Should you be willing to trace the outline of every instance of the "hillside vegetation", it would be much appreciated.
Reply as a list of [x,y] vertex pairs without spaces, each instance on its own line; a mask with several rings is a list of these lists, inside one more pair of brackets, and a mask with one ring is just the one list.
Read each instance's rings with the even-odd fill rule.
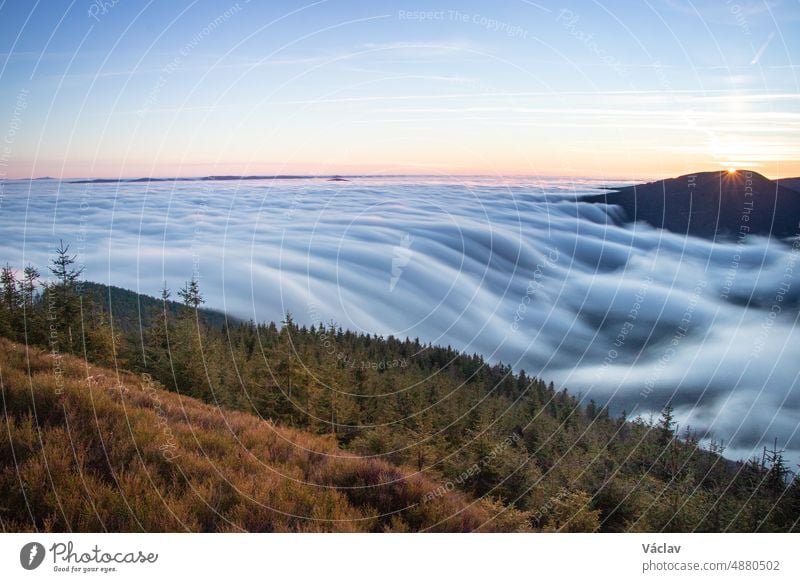
[[[1,447],[3,527],[126,531],[239,528],[261,530],[339,529],[557,531],[797,531],[800,514],[800,483],[776,446],[743,463],[723,458],[724,446],[711,438],[704,446],[691,430],[677,427],[669,404],[657,418],[614,417],[603,407],[504,365],[415,340],[351,333],[332,323],[301,327],[288,314],[281,324],[232,321],[210,324],[197,280],[188,281],[177,294],[181,305],[175,305],[166,289],[160,300],[138,299],[110,290],[102,303],[84,290],[67,249],[63,247],[50,267],[55,279],[42,288],[36,268],[3,270],[0,333],[18,342],[45,346],[53,354],[76,354],[88,361],[126,372],[101,371],[65,356],[65,394],[57,397],[53,364],[35,349],[28,372],[20,346],[4,349],[3,377],[9,442]],[[171,464],[162,429],[165,423],[178,438],[181,457]],[[142,388],[142,373],[172,392]],[[93,517],[96,508],[120,521]],[[70,491],[67,516],[61,491]],[[156,393],[165,414],[153,403]]]
[[227,411],[166,391],[147,377],[97,368],[68,355],[57,360],[51,354],[0,339],[0,373],[3,413],[0,423],[0,523],[3,531],[413,531],[490,531],[523,525],[520,514],[508,511],[499,516],[500,506],[487,501],[473,502],[458,491],[436,496],[432,495],[439,485],[414,472],[377,459],[364,459],[340,450],[333,439],[286,428],[241,412]]

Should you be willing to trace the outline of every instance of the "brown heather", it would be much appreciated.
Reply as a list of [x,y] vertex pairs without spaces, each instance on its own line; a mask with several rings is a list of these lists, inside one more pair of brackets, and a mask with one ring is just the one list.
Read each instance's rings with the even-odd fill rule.
[[160,531],[362,532],[367,531],[516,531],[526,523],[523,513],[489,500],[473,501],[458,490],[434,496],[439,484],[410,470],[375,459],[365,459],[340,450],[333,438],[282,427],[249,414],[217,408],[164,389],[142,376],[95,367],[73,356],[62,356],[58,377],[52,354],[0,338],[0,375],[3,412],[0,422],[0,526],[3,531],[109,531],[113,532]]

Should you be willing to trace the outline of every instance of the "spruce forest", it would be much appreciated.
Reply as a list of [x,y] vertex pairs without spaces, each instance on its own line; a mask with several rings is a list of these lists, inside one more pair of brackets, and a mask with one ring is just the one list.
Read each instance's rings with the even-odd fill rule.
[[0,313],[2,402],[0,437],[0,526],[3,531],[333,531],[797,532],[800,515],[800,480],[776,446],[749,460],[728,459],[722,442],[699,438],[690,428],[677,426],[670,404],[655,416],[631,418],[506,365],[410,338],[380,337],[343,330],[333,321],[300,326],[288,313],[282,322],[243,322],[205,308],[201,284],[193,279],[157,298],[85,281],[67,244],[62,243],[45,274],[30,265],[3,267]]

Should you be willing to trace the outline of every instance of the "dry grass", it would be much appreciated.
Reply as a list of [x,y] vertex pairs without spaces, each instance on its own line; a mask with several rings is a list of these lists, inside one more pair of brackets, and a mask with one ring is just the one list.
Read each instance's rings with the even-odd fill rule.
[[61,378],[54,373],[55,358],[45,352],[0,339],[0,373],[3,413],[0,417],[0,526],[6,531],[416,531],[516,530],[525,525],[522,515],[510,510],[498,514],[502,506],[486,501],[473,502],[455,491],[425,502],[422,499],[440,485],[410,470],[373,459],[364,459],[342,452],[331,439],[277,426],[251,415],[219,409],[168,391],[140,376],[98,368],[71,357],[61,359]]

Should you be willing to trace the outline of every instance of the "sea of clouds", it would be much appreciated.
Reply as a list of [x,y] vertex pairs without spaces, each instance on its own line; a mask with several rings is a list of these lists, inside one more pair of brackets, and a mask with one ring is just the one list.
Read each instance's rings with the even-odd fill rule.
[[322,179],[101,184],[70,184],[47,180],[5,183],[0,208],[0,258],[16,266],[31,262],[44,269],[59,238],[72,246],[89,279],[157,296],[164,280],[173,291],[193,275],[198,277],[209,306],[255,321],[280,320],[288,310],[301,323],[335,322],[345,328],[384,335],[417,337],[507,363],[631,415],[655,413],[669,400],[675,405],[681,425],[726,441],[731,457],[747,456],[776,437],[793,459],[800,458],[800,414],[799,247],[764,238],[718,243],[656,230],[644,224],[624,225],[619,208],[578,202],[578,196],[596,191],[597,182],[560,179],[499,181],[487,179],[362,178],[339,183]]

